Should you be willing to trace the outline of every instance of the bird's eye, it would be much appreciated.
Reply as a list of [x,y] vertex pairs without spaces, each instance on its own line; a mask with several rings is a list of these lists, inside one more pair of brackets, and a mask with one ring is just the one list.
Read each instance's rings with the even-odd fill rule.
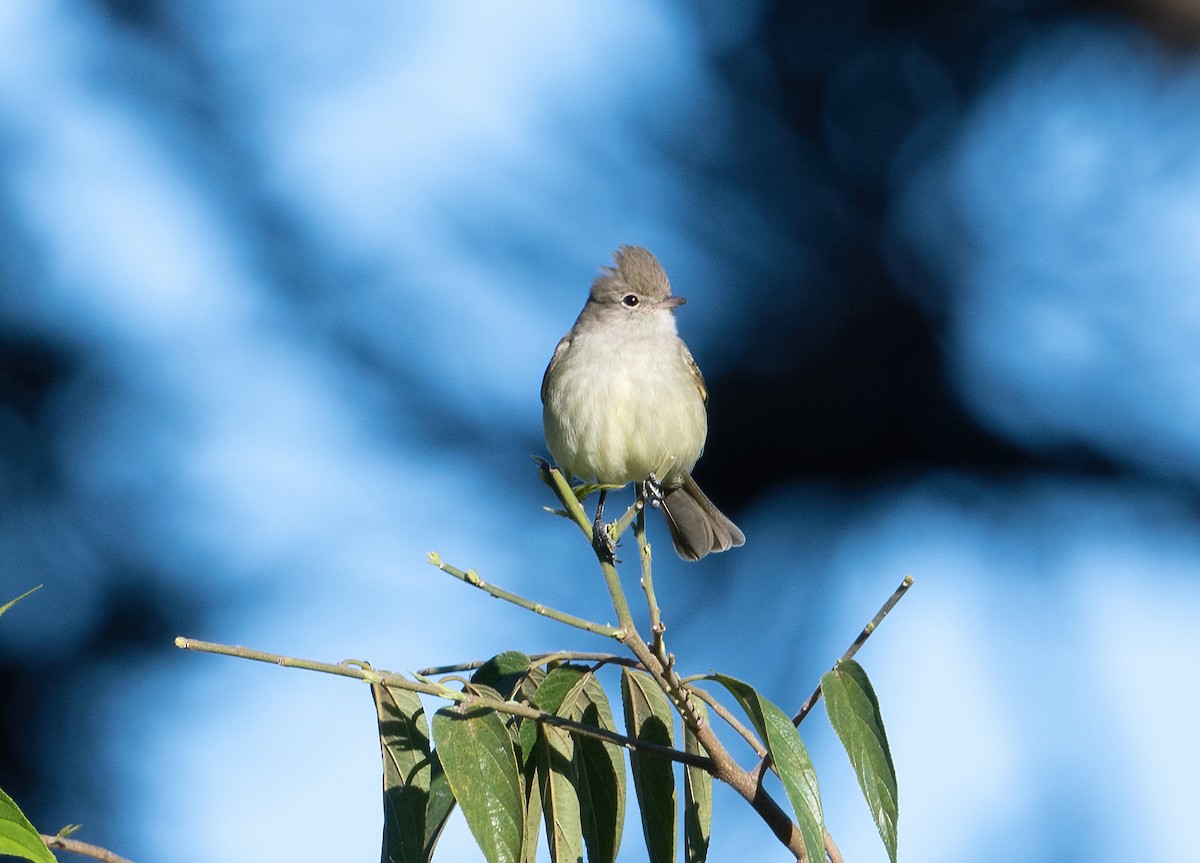
[[639,302],[639,298],[633,294],[629,294],[624,296],[621,301],[624,306],[628,308],[633,308],[637,306]]

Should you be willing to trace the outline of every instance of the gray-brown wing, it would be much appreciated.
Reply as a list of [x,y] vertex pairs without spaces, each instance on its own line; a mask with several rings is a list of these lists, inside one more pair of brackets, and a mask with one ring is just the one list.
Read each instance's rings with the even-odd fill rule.
[[540,394],[542,403],[546,402],[548,384],[552,371],[570,346],[571,340],[569,335],[563,337],[557,345],[550,361],[544,373]]
[[694,360],[690,351],[683,341],[679,339],[679,343],[683,357],[689,368],[695,380],[698,389],[702,398],[703,403],[707,406],[708,396],[706,385],[701,372]]

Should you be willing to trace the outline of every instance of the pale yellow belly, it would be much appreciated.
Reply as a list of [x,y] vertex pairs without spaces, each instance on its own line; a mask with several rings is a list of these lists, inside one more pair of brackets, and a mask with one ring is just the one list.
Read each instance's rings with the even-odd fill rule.
[[577,361],[580,357],[566,357],[550,383],[543,414],[547,442],[557,465],[582,480],[618,485],[641,480],[652,474],[667,486],[677,486],[685,473],[689,473],[703,450],[707,429],[705,406],[694,379],[684,363],[649,363],[650,368],[631,371],[610,370],[600,376],[583,372],[596,366]]

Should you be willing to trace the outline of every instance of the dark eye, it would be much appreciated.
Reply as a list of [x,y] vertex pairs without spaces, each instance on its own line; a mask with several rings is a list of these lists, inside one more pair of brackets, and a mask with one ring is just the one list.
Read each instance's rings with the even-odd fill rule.
[[628,308],[633,308],[637,306],[639,302],[639,298],[633,294],[629,294],[624,296],[621,301],[624,306]]

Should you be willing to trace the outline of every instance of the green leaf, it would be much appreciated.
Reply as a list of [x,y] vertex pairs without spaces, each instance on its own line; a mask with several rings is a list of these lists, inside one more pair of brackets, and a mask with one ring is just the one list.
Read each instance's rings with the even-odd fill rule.
[[533,700],[536,707],[544,712],[558,714],[564,699],[588,672],[586,668],[574,665],[564,664],[552,669],[538,687]]
[[502,701],[511,697],[531,667],[531,662],[528,656],[517,651],[507,651],[491,658],[476,670],[471,677],[472,683],[491,687],[502,695]]
[[[575,760],[575,740],[569,732],[546,724],[526,722],[535,729],[522,728],[522,747],[532,734],[536,737],[533,746],[533,756],[536,767],[542,810],[545,820],[548,847],[552,861],[572,863],[582,859],[584,846]],[[577,666],[565,665],[552,669],[539,686],[533,702],[543,712],[559,714],[567,697],[586,676],[586,670]]]
[[383,764],[384,815],[382,863],[425,863],[426,822],[430,791],[431,772],[429,735],[422,703],[415,692],[374,684],[371,688],[376,706]]
[[527,719],[525,723],[531,728],[534,739],[526,753],[522,768],[525,799],[525,822],[522,849],[522,863],[536,863],[539,832],[542,820],[542,806],[541,791],[537,767],[536,746],[536,722]]
[[519,863],[524,829],[524,801],[514,745],[505,724],[494,711],[480,708],[463,711],[457,707],[445,707],[434,714],[432,726],[435,745],[450,786],[477,843],[489,863]]
[[426,814],[423,850],[423,861],[431,860],[438,840],[455,805],[455,798],[437,752],[431,752],[431,766],[428,804]]
[[542,723],[538,728],[537,770],[550,859],[556,863],[575,863],[582,860],[584,845],[574,761],[574,740],[570,732]]
[[[685,797],[684,820],[685,860],[689,863],[705,863],[711,834],[713,777],[708,771],[700,767],[688,765],[685,769],[684,780]],[[684,726],[684,748],[686,752],[699,755],[707,755],[692,732]],[[707,722],[707,709],[696,699],[693,703],[702,721]]]
[[0,616],[7,612],[10,608],[42,587],[42,585],[37,585],[19,596],[0,606]]
[[[574,755],[582,825],[589,863],[615,863],[623,830],[625,803],[625,766],[621,747],[582,735],[576,735]],[[617,730],[608,699],[596,677],[590,673],[580,680],[567,695],[560,708],[560,714],[584,724],[611,731]]]
[[796,816],[810,862],[824,860],[824,830],[822,810],[816,772],[798,731],[784,712],[770,701],[760,696],[749,684],[725,675],[711,675],[710,679],[723,684],[738,701],[754,725],[772,759],[773,767],[781,779]]
[[38,863],[56,863],[56,858],[47,847],[38,832],[26,818],[16,804],[4,791],[0,789],[0,855],[9,855]]
[[897,780],[876,696],[863,668],[854,660],[838,661],[834,669],[824,675],[821,682],[828,717],[849,756],[860,786],[892,863],[897,860],[897,827],[898,813]]
[[[677,821],[675,783],[672,761],[635,750],[630,753],[631,766],[650,863],[673,863],[675,856]],[[622,699],[628,736],[661,745],[673,746],[674,715],[668,699],[651,676],[623,667],[621,682]]]

